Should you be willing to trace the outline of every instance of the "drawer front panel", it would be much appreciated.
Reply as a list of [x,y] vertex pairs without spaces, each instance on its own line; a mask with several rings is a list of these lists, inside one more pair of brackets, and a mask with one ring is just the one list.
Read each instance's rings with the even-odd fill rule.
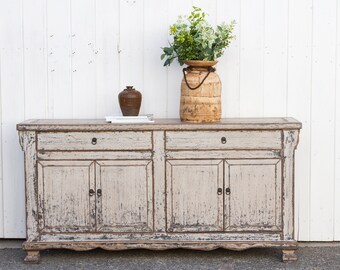
[[152,148],[151,132],[58,132],[56,133],[42,133],[38,134],[37,143],[38,150],[66,150],[70,151],[79,150],[151,150]]
[[236,149],[281,149],[281,131],[200,131],[180,132],[170,131],[166,133],[166,149],[171,150],[178,150],[201,149],[199,150],[207,149],[211,150]]

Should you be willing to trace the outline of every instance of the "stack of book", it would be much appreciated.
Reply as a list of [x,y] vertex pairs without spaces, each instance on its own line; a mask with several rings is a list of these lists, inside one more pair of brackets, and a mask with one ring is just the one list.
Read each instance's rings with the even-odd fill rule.
[[144,123],[154,123],[153,115],[149,115],[131,116],[107,116],[105,117],[106,121],[107,122],[119,124],[125,124]]

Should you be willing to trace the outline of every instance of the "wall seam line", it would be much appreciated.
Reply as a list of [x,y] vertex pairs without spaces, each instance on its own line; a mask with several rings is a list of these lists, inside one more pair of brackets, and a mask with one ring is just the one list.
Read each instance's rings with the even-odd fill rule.
[[[94,0],[94,43],[92,51],[93,60],[94,70],[94,81],[95,101],[94,99],[95,113],[95,114],[98,119],[98,84],[97,67],[98,54],[95,54],[98,48],[97,47],[97,0]],[[104,116],[99,116],[99,118],[103,117]]]
[[285,107],[286,112],[285,113],[286,117],[288,117],[288,113],[289,91],[289,41],[290,43],[289,34],[289,30],[290,22],[289,24],[290,15],[289,10],[290,12],[290,0],[288,0],[287,3],[287,32],[286,39],[287,37],[286,50],[286,109]]
[[311,204],[312,180],[311,182],[312,161],[311,163],[312,143],[312,131],[313,127],[312,122],[312,110],[313,90],[313,55],[314,51],[313,49],[314,29],[314,0],[311,0],[311,5],[312,3],[311,10],[312,8],[311,25],[311,57],[310,78],[310,102],[309,106],[310,110],[309,113],[310,129],[309,133],[310,141],[310,149],[309,162],[310,166],[309,173],[309,199],[308,197],[309,203],[309,218],[308,235],[308,239],[310,242],[311,238],[311,221],[312,217]]
[[238,85],[239,89],[238,90],[238,117],[242,116],[241,115],[241,71],[242,63],[241,59],[242,43],[241,33],[242,29],[242,22],[241,24],[242,18],[242,0],[240,0],[239,9],[239,50],[238,54],[239,60],[239,64]]
[[332,237],[334,242],[335,240],[335,230],[336,218],[335,220],[336,214],[336,203],[335,205],[336,199],[335,201],[336,195],[335,191],[336,189],[336,155],[337,153],[336,148],[337,144],[338,144],[336,139],[337,137],[337,94],[338,78],[337,74],[338,56],[338,34],[339,12],[339,1],[336,1],[336,14],[335,41],[335,76],[334,103],[334,109],[335,107],[334,114],[334,151],[333,156],[334,154],[333,161],[334,172],[333,185],[333,237]]
[[24,109],[24,120],[26,117],[26,89],[25,85],[26,85],[25,63],[25,47],[24,28],[24,22],[25,18],[24,9],[24,0],[21,0],[21,17],[22,15],[21,22],[21,29],[22,47],[22,61],[23,67],[22,67],[23,85],[23,89]]
[[266,0],[263,0],[263,25],[262,29],[263,33],[262,44],[262,109],[261,116],[264,117],[265,113],[266,109],[265,111],[265,62],[266,56],[265,58],[266,48]]
[[71,101],[72,107],[72,117],[74,118],[75,113],[74,108],[74,100],[73,81],[73,38],[75,37],[73,33],[72,22],[72,0],[70,0],[70,37],[70,48],[69,52],[70,62],[70,80],[71,86],[70,84],[71,90],[71,95],[70,95],[72,99]]
[[1,145],[0,150],[0,162],[1,160],[0,167],[0,173],[1,195],[0,193],[1,199],[1,204],[0,213],[1,217],[0,218],[1,222],[0,229],[1,227],[0,233],[0,237],[4,238],[4,204],[3,177],[3,133],[2,104],[2,83],[1,85],[2,79],[2,60],[1,62],[2,56],[2,50],[0,47],[0,141]]
[[50,97],[49,80],[49,51],[48,32],[48,2],[49,1],[45,0],[45,40],[44,38],[45,46],[45,63],[46,71],[45,69],[46,75],[46,80],[45,84],[46,88],[46,93],[45,97],[46,101],[45,110],[45,117],[50,117]]

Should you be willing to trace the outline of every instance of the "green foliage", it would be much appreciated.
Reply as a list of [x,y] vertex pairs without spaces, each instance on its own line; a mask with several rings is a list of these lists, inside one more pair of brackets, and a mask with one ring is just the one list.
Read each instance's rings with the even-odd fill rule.
[[180,64],[183,65],[185,60],[206,60],[211,61],[215,60],[223,55],[225,48],[229,46],[231,40],[236,37],[231,34],[237,22],[233,21],[229,24],[223,23],[217,26],[215,30],[213,28],[205,19],[206,15],[199,7],[193,7],[192,13],[188,16],[179,16],[177,22],[170,26],[170,35],[173,36],[173,42],[169,43],[169,47],[162,47],[163,53],[161,56],[161,60],[165,59],[164,66],[168,66],[177,58]]

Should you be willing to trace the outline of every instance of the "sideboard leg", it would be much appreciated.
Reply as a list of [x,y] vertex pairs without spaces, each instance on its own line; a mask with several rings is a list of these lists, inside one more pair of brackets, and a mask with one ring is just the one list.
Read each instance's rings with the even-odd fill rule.
[[282,252],[282,261],[285,262],[292,261],[296,261],[297,259],[296,249],[283,249]]
[[32,250],[28,250],[30,251],[27,251],[27,254],[24,260],[25,263],[39,263],[40,259],[40,255],[39,251]]

